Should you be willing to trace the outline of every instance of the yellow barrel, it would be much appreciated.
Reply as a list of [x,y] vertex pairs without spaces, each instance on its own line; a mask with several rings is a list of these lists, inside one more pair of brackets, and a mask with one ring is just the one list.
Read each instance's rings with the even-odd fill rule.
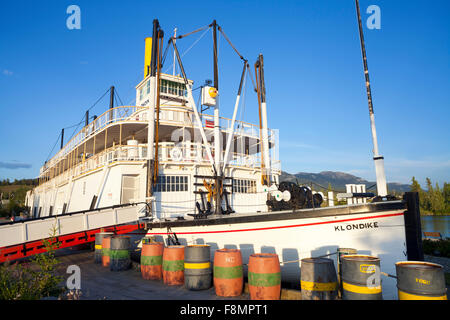
[[301,290],[302,300],[335,300],[337,297],[337,278],[333,260],[325,258],[306,258],[301,260]]
[[398,296],[400,300],[447,300],[445,278],[443,268],[441,265],[427,262],[415,261],[405,261],[396,263],[397,284],[398,292]]
[[382,300],[382,291],[380,273],[380,259],[376,257],[365,255],[346,255],[342,257],[342,281],[343,293],[342,298],[345,300]]
[[95,234],[95,248],[94,259],[95,263],[100,264],[102,263],[103,250],[102,245],[102,241],[105,236],[111,236],[115,234],[111,232],[100,232]]
[[210,245],[190,245],[185,248],[184,269],[185,287],[190,290],[205,290],[211,288],[212,278],[212,273],[210,261]]
[[338,297],[342,299],[342,290],[343,292],[342,285],[342,271],[341,273],[342,267],[342,257],[345,255],[353,255],[357,254],[357,250],[353,248],[338,248],[337,255],[337,275],[339,288],[338,293]]

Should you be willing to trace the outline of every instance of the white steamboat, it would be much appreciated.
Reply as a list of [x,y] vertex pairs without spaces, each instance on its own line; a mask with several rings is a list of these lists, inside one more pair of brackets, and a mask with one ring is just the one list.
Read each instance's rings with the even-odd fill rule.
[[[193,81],[188,79],[175,41],[183,36],[169,38],[182,75],[165,74],[160,71],[163,60],[163,32],[155,19],[152,38],[146,38],[145,77],[136,87],[136,106],[114,106],[114,88],[111,88],[111,107],[93,121],[88,123],[41,168],[38,186],[26,197],[33,219],[44,221],[69,217],[57,230],[59,235],[118,224],[122,213],[116,208],[125,207],[134,218],[145,222],[145,232],[134,236],[153,235],[162,239],[169,245],[175,239],[182,244],[206,243],[210,245],[212,256],[216,249],[225,247],[241,249],[245,264],[250,254],[257,252],[278,253],[280,261],[295,261],[282,265],[282,281],[299,283],[300,259],[330,254],[343,247],[356,249],[361,253],[381,257],[381,270],[394,275],[394,263],[415,255],[414,235],[408,234],[404,224],[413,221],[417,212],[411,206],[411,200],[350,204],[352,205],[320,207],[321,201],[306,201],[303,207],[295,206],[293,195],[278,189],[281,169],[276,150],[277,142],[276,130],[269,129],[265,96],[263,60],[261,54],[256,61],[254,77],[259,109],[260,123],[256,125],[236,120],[244,79],[251,70],[248,63],[233,46],[244,63],[232,118],[228,119],[219,115],[219,102],[220,92],[217,81],[217,29],[229,40],[215,21],[207,27],[212,29],[214,42],[214,83],[201,88],[201,105],[212,107],[213,114],[202,113],[193,97]],[[386,299],[396,298],[395,280],[387,278],[383,280],[383,294]],[[294,205],[289,210],[273,211],[272,201]],[[377,177],[379,196],[386,196],[384,182],[377,169]],[[30,233],[17,228],[21,234],[16,241],[31,241]],[[11,245],[13,241],[2,241],[2,246]],[[376,166],[380,168],[380,158],[377,154]],[[302,189],[308,197],[308,190]],[[81,214],[84,218],[76,221]]]

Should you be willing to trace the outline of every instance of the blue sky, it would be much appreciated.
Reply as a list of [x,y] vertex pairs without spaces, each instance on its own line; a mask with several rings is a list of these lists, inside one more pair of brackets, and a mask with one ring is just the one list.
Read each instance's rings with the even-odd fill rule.
[[[135,95],[134,87],[143,77],[144,38],[151,35],[153,18],[158,18],[167,36],[177,27],[180,34],[207,25],[215,18],[238,49],[253,65],[259,53],[264,54],[269,126],[280,130],[280,155],[283,170],[293,173],[299,172],[342,171],[375,181],[369,120],[354,0],[306,1],[98,1],[51,1],[42,1],[2,1],[0,5],[0,138],[0,179],[15,179],[36,177],[63,127],[68,127],[80,121],[85,111],[113,84],[125,104],[133,103]],[[450,181],[449,118],[450,54],[450,2],[444,0],[414,1],[360,0],[380,152],[384,156],[388,182],[409,183],[413,175],[423,184],[426,176],[441,184]],[[219,44],[221,115],[231,118],[241,67],[240,60],[221,36]],[[212,79],[211,33],[207,33],[183,58],[188,76],[200,85],[206,79]],[[247,87],[244,120],[257,123],[258,115],[255,94]],[[77,4],[81,10],[81,30],[69,30],[66,26],[67,6]],[[365,24],[368,5],[378,5],[381,10],[381,29],[369,30]],[[179,41],[180,52],[184,52],[200,37],[201,33]],[[109,104],[105,98],[91,112],[100,116]],[[170,68],[171,59],[169,55],[164,69]],[[66,138],[73,133],[67,130]]]

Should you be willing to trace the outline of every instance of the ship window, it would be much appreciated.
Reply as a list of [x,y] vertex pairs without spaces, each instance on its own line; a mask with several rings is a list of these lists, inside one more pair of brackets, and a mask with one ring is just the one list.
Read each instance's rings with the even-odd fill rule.
[[233,179],[233,192],[236,193],[256,193],[256,182],[255,180],[245,179]]
[[157,184],[155,186],[155,191],[158,192],[184,192],[188,191],[188,176],[180,176],[168,175],[170,176],[163,175],[159,175],[158,178]]
[[187,94],[186,85],[181,83],[176,82],[167,80],[162,80],[161,78],[160,83],[160,92],[163,93],[167,93],[173,95],[181,96],[185,96],[186,98]]
[[149,94],[150,92],[150,81],[147,81],[146,84],[146,93]]
[[160,85],[160,91],[163,93],[167,93],[167,80],[161,80]]

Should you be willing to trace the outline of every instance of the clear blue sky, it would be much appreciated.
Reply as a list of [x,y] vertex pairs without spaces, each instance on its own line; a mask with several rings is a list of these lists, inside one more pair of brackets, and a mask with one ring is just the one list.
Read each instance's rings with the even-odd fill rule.
[[[153,18],[157,18],[168,36],[176,26],[180,34],[207,25],[215,18],[243,55],[253,64],[259,52],[264,54],[268,110],[270,127],[280,129],[280,154],[283,170],[293,173],[300,172],[343,171],[371,180],[375,180],[368,112],[354,0],[306,1],[107,1],[93,0],[92,1],[1,1],[0,8],[0,130],[0,179],[15,179],[36,177],[63,127],[68,127],[80,121],[86,111],[111,85],[115,85],[124,104],[132,103],[135,96],[134,86],[143,78],[144,38],[151,35]],[[380,151],[385,158],[386,174],[389,182],[409,183],[413,175],[423,184],[426,177],[441,183],[450,181],[449,118],[450,54],[450,2],[446,0],[414,1],[360,0]],[[221,36],[219,45],[221,110],[223,116],[231,117],[241,69],[240,61]],[[187,74],[198,84],[212,77],[211,35],[207,34],[184,58]],[[381,8],[381,30],[369,30],[365,24],[367,18],[366,7],[375,4]],[[67,6],[77,4],[81,10],[81,30],[69,30],[66,26]],[[248,87],[244,120],[257,123],[256,97]],[[180,51],[185,52],[201,33],[179,41]],[[100,115],[108,106],[106,98],[90,112]],[[66,138],[73,133],[67,129]],[[169,56],[166,67],[172,62]]]

